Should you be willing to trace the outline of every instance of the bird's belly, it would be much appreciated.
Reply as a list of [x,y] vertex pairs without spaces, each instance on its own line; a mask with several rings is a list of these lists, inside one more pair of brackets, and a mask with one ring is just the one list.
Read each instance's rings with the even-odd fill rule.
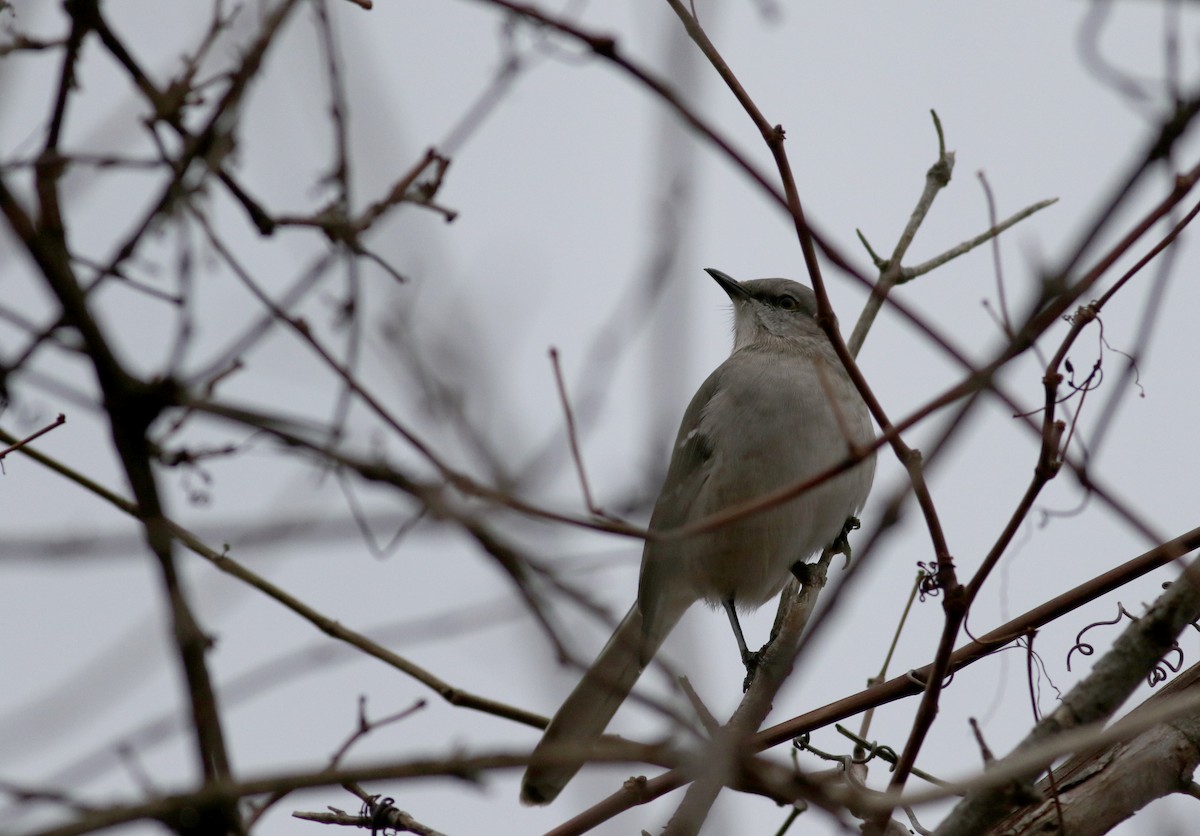
[[833,541],[838,535],[845,520],[854,510],[846,499],[827,485],[783,505],[730,524],[706,535],[706,542],[688,552],[693,563],[691,576],[696,586],[696,595],[716,606],[732,599],[739,609],[754,609],[775,596],[786,583],[792,565],[807,559]]

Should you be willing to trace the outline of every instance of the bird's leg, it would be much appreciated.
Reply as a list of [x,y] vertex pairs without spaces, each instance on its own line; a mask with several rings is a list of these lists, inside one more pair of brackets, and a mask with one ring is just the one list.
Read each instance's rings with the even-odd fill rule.
[[725,613],[730,619],[730,625],[733,629],[733,638],[738,639],[738,650],[742,656],[742,662],[746,668],[746,677],[742,684],[742,691],[750,690],[750,682],[754,681],[754,676],[758,669],[758,665],[762,660],[762,655],[770,645],[770,641],[763,645],[761,650],[752,650],[746,646],[746,639],[742,631],[742,624],[738,619],[738,613],[737,608],[733,606],[733,599],[728,599],[721,605],[725,607]]
[[752,655],[748,649],[735,607],[734,600],[730,598],[723,601],[723,606],[725,610],[736,639],[743,663],[749,666],[749,660]]
[[[735,608],[733,598],[723,601],[723,606],[730,621],[747,674],[744,684],[744,690],[748,690],[763,656],[775,638],[774,631],[766,644],[758,652],[753,652],[748,649]],[[824,554],[843,554],[846,559],[845,568],[849,567],[851,556],[851,549],[848,538],[850,532],[862,527],[857,517],[850,516],[846,520],[839,534],[825,550]],[[809,586],[814,582],[817,567],[801,560],[791,565],[791,571],[802,588]],[[821,584],[824,584],[824,568],[819,572]]]

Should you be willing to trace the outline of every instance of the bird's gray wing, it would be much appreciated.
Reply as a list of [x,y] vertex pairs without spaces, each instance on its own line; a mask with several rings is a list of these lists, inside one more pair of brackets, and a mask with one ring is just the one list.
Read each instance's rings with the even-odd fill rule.
[[[723,366],[713,372],[697,391],[684,414],[674,445],[667,475],[653,512],[649,526],[652,531],[664,531],[684,525],[694,518],[698,500],[711,474],[717,441],[702,424],[706,408],[719,389]],[[661,642],[662,627],[672,628],[680,612],[696,600],[695,592],[681,584],[674,564],[683,559],[686,544],[680,540],[657,542],[650,539],[644,548],[637,602],[642,613],[644,634]]]

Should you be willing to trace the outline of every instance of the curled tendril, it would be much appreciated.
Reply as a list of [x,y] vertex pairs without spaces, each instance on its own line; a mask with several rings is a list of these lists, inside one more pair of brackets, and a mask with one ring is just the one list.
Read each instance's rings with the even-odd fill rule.
[[360,816],[364,821],[361,827],[370,827],[372,836],[382,833],[386,834],[389,828],[389,820],[391,813],[395,810],[394,803],[394,798],[388,797],[372,796],[370,800],[364,802],[360,810]]
[[1123,604],[1118,603],[1118,614],[1114,619],[1097,621],[1087,625],[1078,632],[1075,644],[1068,653],[1066,661],[1066,670],[1071,671],[1071,656],[1077,651],[1086,657],[1094,654],[1095,650],[1094,646],[1083,641],[1084,634],[1095,627],[1116,625],[1124,618],[1137,622],[1137,618],[1132,615],[1124,608]]
[[939,567],[937,561],[932,561],[927,564],[922,561],[918,561],[917,566],[919,570],[918,583],[919,600],[923,603],[927,597],[937,598],[940,594],[941,590],[937,575]]
[[816,747],[811,744],[811,734],[806,732],[793,739],[793,745],[797,750],[809,752],[824,760],[840,763],[844,770],[852,760],[851,756],[839,755],[824,751]]
[[[1167,679],[1170,673],[1177,673],[1182,668],[1184,660],[1184,653],[1176,641],[1168,652],[1150,672],[1147,677],[1148,684],[1153,687]],[[1176,655],[1174,663],[1167,658],[1172,654]]]
[[865,764],[877,757],[881,758],[889,764],[889,771],[894,771],[896,767],[897,755],[895,751],[892,747],[878,743],[877,741],[872,741],[863,747],[865,754],[861,757],[856,757],[852,758],[852,762],[856,764]]
[[793,745],[795,749],[811,753],[824,760],[841,763],[844,768],[850,764],[864,764],[878,757],[890,763],[893,770],[897,759],[895,750],[891,747],[874,741],[865,742],[855,737],[855,741],[858,747],[864,750],[864,755],[858,757],[851,755],[838,755],[821,750],[811,744],[811,736],[809,732],[805,732],[793,739]]
[[[1183,667],[1184,654],[1178,642],[1174,643],[1147,675],[1147,683],[1151,688],[1167,680],[1170,674],[1178,672]],[[1096,627],[1117,625],[1123,618],[1133,622],[1140,620],[1128,612],[1122,604],[1118,603],[1118,615],[1110,620],[1096,621],[1082,628],[1077,635],[1075,644],[1068,653],[1066,661],[1066,670],[1071,671],[1071,655],[1077,652],[1086,657],[1095,654],[1095,647],[1083,640],[1084,633]],[[1200,630],[1200,626],[1193,622],[1193,626]]]

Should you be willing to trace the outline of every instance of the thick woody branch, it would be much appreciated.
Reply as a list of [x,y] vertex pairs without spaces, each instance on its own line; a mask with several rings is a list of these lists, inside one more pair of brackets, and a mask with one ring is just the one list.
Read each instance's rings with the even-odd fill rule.
[[[1054,786],[1044,777],[1034,791],[1047,799],[1007,818],[988,831],[989,835],[1059,831],[1077,836],[1100,836],[1150,802],[1170,794],[1189,792],[1192,776],[1200,762],[1200,713],[1193,710],[1156,725],[1133,738],[1076,754],[1054,770]],[[1196,693],[1200,684],[1200,665],[1193,665],[1159,690],[1121,721],[1123,725],[1136,722],[1173,698]]]
[[[1142,617],[1127,627],[1108,653],[1098,661],[1092,672],[1066,694],[1057,708],[1038,723],[1022,743],[1007,757],[996,763],[1001,766],[1067,731],[1105,720],[1115,712],[1172,646],[1183,628],[1200,618],[1200,562],[1194,561]],[[941,836],[981,833],[996,823],[1019,802],[1011,783],[971,793],[957,805],[935,832]],[[1018,776],[1030,784],[1042,770],[1033,767]]]

